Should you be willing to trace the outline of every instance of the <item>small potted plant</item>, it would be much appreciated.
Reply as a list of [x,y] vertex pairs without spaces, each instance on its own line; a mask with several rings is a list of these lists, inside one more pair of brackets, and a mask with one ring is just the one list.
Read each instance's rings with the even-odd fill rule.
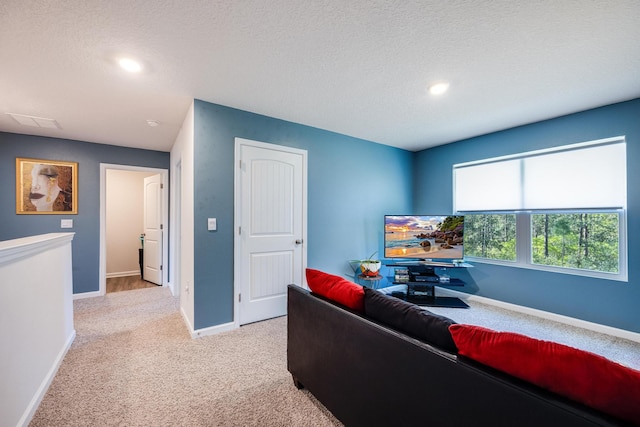
[[376,253],[375,251],[371,256],[366,259],[360,260],[360,268],[362,276],[371,277],[377,277],[379,271],[381,267],[381,261],[373,259],[373,258]]

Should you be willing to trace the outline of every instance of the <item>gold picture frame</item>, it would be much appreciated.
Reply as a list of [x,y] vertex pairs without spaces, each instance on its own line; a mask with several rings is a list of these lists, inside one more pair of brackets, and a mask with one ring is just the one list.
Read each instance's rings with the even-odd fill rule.
[[78,162],[73,162],[23,158],[16,158],[16,214],[77,214],[78,174]]

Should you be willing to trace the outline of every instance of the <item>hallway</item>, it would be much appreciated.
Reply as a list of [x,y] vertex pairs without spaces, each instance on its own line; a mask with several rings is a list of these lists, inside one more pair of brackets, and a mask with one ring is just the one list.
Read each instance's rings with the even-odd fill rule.
[[111,278],[107,278],[106,283],[106,292],[108,293],[124,291],[147,288],[158,287],[158,285],[145,281],[140,278],[140,274],[135,276],[128,276]]

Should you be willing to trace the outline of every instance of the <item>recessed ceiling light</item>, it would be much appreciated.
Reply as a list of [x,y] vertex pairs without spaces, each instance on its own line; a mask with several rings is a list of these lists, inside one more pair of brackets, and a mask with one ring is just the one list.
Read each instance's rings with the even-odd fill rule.
[[147,119],[146,121],[149,126],[152,127],[156,127],[160,125],[159,121],[151,119]]
[[444,93],[448,90],[449,86],[449,83],[445,82],[440,82],[438,83],[432,84],[428,89],[430,94],[433,95],[440,95]]
[[129,72],[133,73],[137,73],[141,71],[142,69],[142,65],[137,61],[130,58],[122,58],[118,60],[118,65],[119,63],[120,67]]

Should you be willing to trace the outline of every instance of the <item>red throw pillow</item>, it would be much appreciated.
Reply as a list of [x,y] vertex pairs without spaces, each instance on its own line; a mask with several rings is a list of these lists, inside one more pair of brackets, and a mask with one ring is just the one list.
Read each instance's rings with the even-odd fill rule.
[[313,269],[306,269],[306,274],[307,282],[311,291],[361,313],[364,311],[364,291],[363,287],[337,276]]
[[507,332],[497,332],[486,328],[470,325],[454,324],[449,328],[460,354],[497,369],[617,417],[640,425],[640,372],[607,359],[599,355],[557,343],[535,339],[519,334]]

